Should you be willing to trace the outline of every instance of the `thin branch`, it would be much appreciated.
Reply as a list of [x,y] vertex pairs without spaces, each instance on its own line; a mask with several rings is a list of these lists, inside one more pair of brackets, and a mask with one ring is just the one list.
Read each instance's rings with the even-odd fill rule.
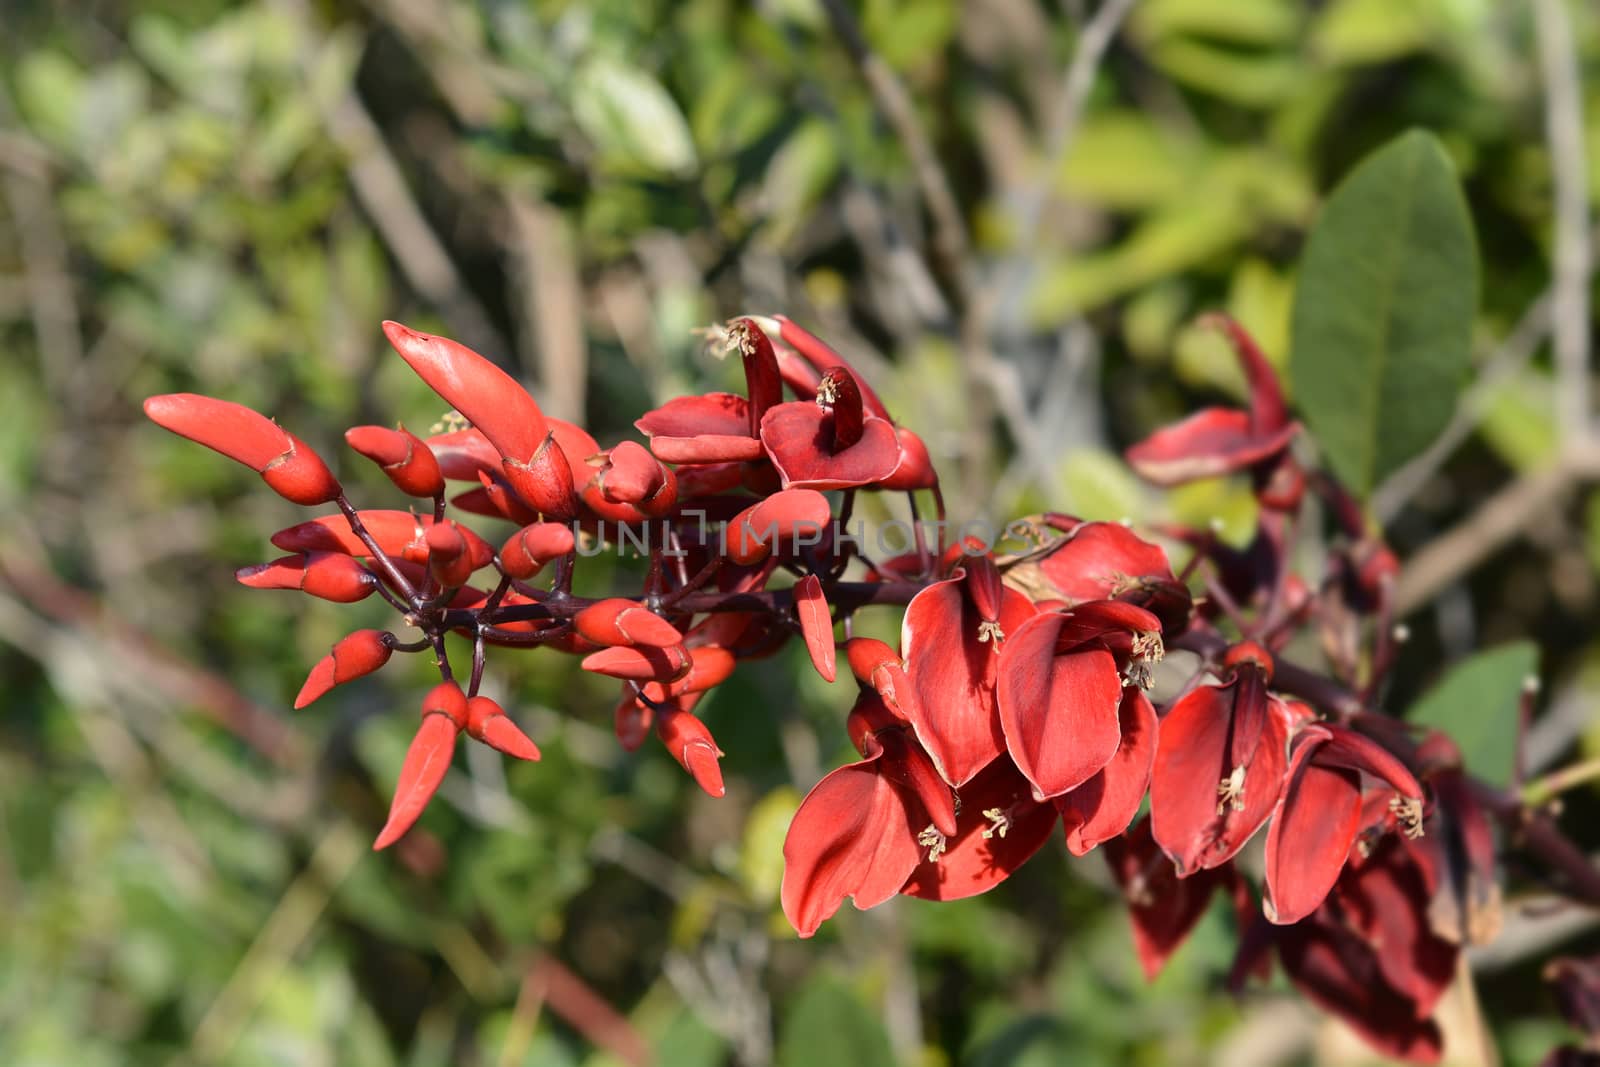
[[1600,478],[1600,447],[1586,445],[1571,449],[1547,468],[1518,478],[1485,501],[1472,515],[1445,534],[1433,540],[1408,560],[1396,590],[1396,615],[1401,618],[1421,606],[1536,522],[1546,510],[1583,482]]
[[1554,354],[1558,380],[1557,421],[1565,441],[1581,440],[1591,434],[1589,392],[1589,280],[1593,268],[1591,247],[1581,85],[1575,37],[1565,0],[1533,0],[1533,11],[1545,99],[1545,130],[1551,156],[1555,191],[1553,313]]

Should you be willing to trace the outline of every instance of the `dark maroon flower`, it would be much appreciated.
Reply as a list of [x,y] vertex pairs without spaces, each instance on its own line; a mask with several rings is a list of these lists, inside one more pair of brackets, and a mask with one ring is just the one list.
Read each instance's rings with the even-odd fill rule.
[[1180,878],[1170,858],[1160,849],[1151,833],[1151,820],[1147,815],[1124,835],[1106,841],[1103,853],[1128,905],[1136,952],[1147,980],[1154,980],[1172,954],[1183,944],[1208,907],[1218,888],[1232,896],[1236,912],[1248,911],[1252,905],[1248,893],[1229,862],[1197,872],[1186,878]]

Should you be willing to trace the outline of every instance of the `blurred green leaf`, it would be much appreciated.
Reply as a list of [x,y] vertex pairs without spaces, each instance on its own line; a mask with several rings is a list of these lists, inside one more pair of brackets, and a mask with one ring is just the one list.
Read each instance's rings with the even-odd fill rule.
[[825,974],[810,979],[791,999],[781,1030],[777,1061],[780,1067],[837,1067],[842,1064],[892,1065],[895,1061],[883,1025],[856,991]]
[[1435,137],[1412,130],[1370,156],[1339,185],[1321,213],[1303,257],[1294,303],[1291,375],[1302,410],[1335,472],[1358,494],[1366,494],[1378,480],[1427,446],[1449,420],[1470,367],[1472,325],[1478,294],[1478,265],[1472,224],[1453,169]]
[[1390,60],[1427,46],[1435,30],[1431,16],[1432,0],[1417,0],[1411,3],[1395,4],[1388,0],[1337,0],[1321,12],[1312,31],[1312,40],[1317,53],[1330,62],[1345,64],[1377,63]]
[[1526,679],[1538,676],[1538,647],[1531,642],[1519,641],[1481,652],[1450,668],[1448,672],[1411,707],[1405,718],[1412,724],[1432,727],[1447,732],[1462,750],[1467,769],[1490,783],[1501,786],[1508,785],[1512,777],[1521,696]]
[[573,88],[574,119],[608,159],[627,169],[676,176],[686,175],[696,167],[696,153],[688,124],[676,102],[659,81],[645,71],[608,57],[595,57],[579,67]]

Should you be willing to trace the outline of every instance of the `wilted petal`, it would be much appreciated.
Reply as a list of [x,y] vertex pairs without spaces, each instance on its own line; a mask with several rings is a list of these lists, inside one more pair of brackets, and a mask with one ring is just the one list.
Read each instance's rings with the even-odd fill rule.
[[1120,737],[1116,753],[1107,765],[1078,787],[1055,799],[1055,804],[1062,817],[1069,851],[1080,856],[1124,832],[1137,814],[1149,785],[1157,743],[1158,722],[1154,707],[1138,687],[1125,687],[1118,711]]
[[1437,1024],[1414,1013],[1411,1001],[1388,984],[1379,967],[1380,954],[1349,931],[1330,923],[1307,921],[1284,929],[1279,940],[1279,956],[1286,973],[1301,993],[1324,1010],[1338,1016],[1381,1053],[1421,1063],[1438,1062],[1442,1049],[1442,1037]]
[[1147,816],[1124,835],[1107,841],[1102,851],[1128,905],[1137,956],[1147,980],[1154,980],[1172,954],[1181,946],[1205,912],[1217,887],[1227,887],[1236,879],[1231,866],[1224,865],[1180,879],[1173,863],[1160,849],[1151,834],[1151,821]]

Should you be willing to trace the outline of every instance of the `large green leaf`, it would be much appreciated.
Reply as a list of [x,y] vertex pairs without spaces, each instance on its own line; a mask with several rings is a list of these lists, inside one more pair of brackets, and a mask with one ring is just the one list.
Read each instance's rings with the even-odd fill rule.
[[1509,785],[1516,742],[1520,702],[1525,680],[1537,674],[1538,648],[1529,641],[1518,641],[1479,653],[1456,665],[1412,706],[1406,717],[1410,723],[1438,728],[1453,738],[1461,750],[1468,769],[1491,784]]
[[1438,142],[1430,134],[1411,130],[1368,157],[1337,187],[1313,229],[1304,256],[1293,309],[1291,372],[1296,397],[1330,465],[1355,492],[1366,494],[1377,481],[1427,446],[1449,420],[1469,370],[1471,333],[1478,292],[1478,262],[1471,221],[1452,167]]

